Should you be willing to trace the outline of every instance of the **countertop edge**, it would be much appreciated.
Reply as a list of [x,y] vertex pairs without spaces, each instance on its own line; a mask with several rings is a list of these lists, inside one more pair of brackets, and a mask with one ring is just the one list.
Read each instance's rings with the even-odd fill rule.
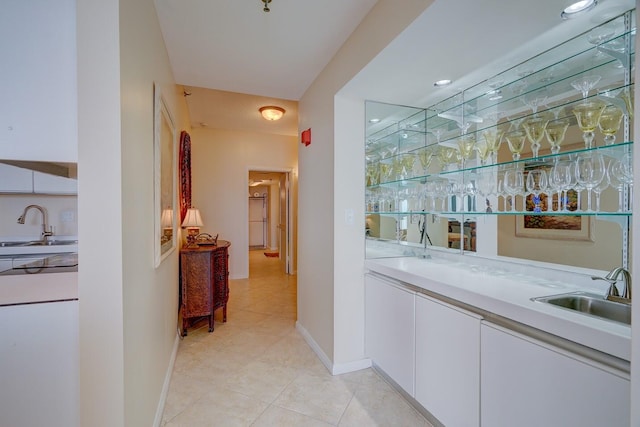
[[0,306],[4,306],[74,300],[78,300],[78,277],[77,272],[25,275],[16,275],[0,276]]

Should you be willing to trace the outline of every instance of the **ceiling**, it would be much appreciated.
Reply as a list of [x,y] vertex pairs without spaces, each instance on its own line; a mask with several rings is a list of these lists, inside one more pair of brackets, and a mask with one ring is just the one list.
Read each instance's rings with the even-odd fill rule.
[[[176,82],[185,86],[193,127],[229,128],[297,136],[297,101],[377,1],[373,0],[271,0],[269,13],[262,12],[262,0],[154,0]],[[394,40],[342,89],[351,96],[396,104],[425,107],[449,96],[464,87],[481,81],[497,71],[510,67],[550,46],[555,37],[568,37],[633,7],[634,0],[599,0],[599,5],[590,13],[574,20],[562,21],[559,16],[563,5],[570,0],[537,0],[534,7],[530,0],[435,0],[409,27]],[[257,108],[271,104],[282,106],[288,111],[280,122],[268,122],[261,118]],[[455,83],[446,89],[434,89],[433,81],[450,77]]]

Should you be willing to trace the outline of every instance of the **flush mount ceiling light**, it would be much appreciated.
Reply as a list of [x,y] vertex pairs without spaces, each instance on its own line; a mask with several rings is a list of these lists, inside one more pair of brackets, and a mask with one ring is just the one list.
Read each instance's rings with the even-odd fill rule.
[[381,122],[380,121],[380,119],[378,118],[373,118],[368,121],[373,124]]
[[264,4],[263,12],[270,12],[270,10],[268,6],[271,2],[273,0],[261,0]]
[[581,13],[587,12],[593,9],[597,4],[597,0],[581,0],[571,4],[564,9],[561,14],[561,18],[566,20],[574,17]]
[[275,106],[263,106],[259,110],[264,119],[271,121],[275,121],[281,119],[285,112],[285,109]]
[[441,87],[449,85],[452,83],[452,80],[448,79],[442,79],[442,80],[435,81],[433,85],[436,87]]

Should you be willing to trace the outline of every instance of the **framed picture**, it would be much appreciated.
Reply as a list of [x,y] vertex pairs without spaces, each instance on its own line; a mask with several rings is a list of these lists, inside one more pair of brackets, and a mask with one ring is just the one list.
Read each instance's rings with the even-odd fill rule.
[[[567,216],[563,215],[520,215],[516,217],[516,228],[515,233],[517,237],[536,238],[556,240],[566,240],[593,241],[591,232],[592,224],[592,217],[584,215]],[[542,211],[546,212],[548,206],[552,209],[557,209],[557,195],[554,195],[550,200],[545,194],[540,195]],[[566,197],[567,209],[570,211],[575,211],[577,206],[577,194],[571,189]],[[534,205],[531,194],[526,198],[526,211],[534,211]]]
[[154,249],[155,267],[158,267],[161,263],[177,246],[176,184],[177,177],[176,170],[176,135],[174,122],[171,114],[161,93],[160,86],[154,83],[154,223],[155,245]]

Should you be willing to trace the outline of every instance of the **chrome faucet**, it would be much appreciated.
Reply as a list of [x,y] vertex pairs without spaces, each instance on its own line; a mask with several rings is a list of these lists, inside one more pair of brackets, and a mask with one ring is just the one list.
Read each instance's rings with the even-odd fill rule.
[[[605,296],[606,299],[617,302],[631,303],[632,293],[632,281],[631,274],[625,269],[621,267],[617,267],[610,271],[604,278],[595,276],[592,276],[592,280],[603,280],[611,284]],[[622,296],[619,295],[616,284],[622,274],[622,281],[624,285]]]
[[28,205],[24,210],[22,214],[17,220],[18,224],[24,224],[26,215],[29,210],[33,208],[39,210],[42,215],[42,238],[41,240],[43,244],[47,244],[47,238],[53,235],[53,228],[47,225],[47,214],[46,210],[42,206],[36,205]]

